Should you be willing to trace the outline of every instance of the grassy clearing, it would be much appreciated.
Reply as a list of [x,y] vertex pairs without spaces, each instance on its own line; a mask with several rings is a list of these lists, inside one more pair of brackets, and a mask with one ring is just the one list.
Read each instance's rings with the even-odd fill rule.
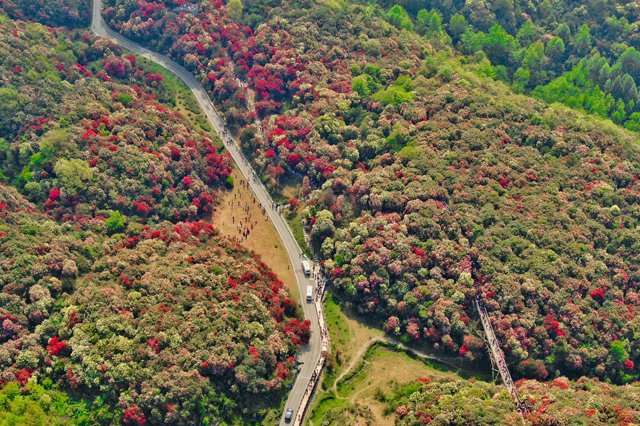
[[292,232],[294,237],[299,245],[308,257],[313,258],[312,252],[305,239],[304,234],[301,214],[297,213],[286,215],[286,219]]
[[359,353],[367,346],[372,339],[381,337],[385,334],[380,330],[356,318],[343,309],[340,300],[329,294],[328,294],[325,300],[325,314],[331,339],[332,350],[334,357],[334,367],[332,371],[328,373],[323,385],[328,389],[333,385],[333,380],[358,357]]
[[343,399],[339,399],[332,395],[324,395],[318,402],[316,406],[313,410],[310,419],[310,423],[314,425],[320,425],[330,412],[337,412],[341,411],[348,402],[347,400]]
[[357,366],[337,384],[337,393],[330,392],[322,395],[314,407],[310,417],[310,423],[314,425],[333,425],[356,424],[387,425],[392,422],[392,417],[385,415],[384,395],[397,385],[415,381],[419,378],[426,377],[432,379],[436,377],[445,377],[450,380],[459,380],[461,377],[452,372],[438,370],[428,363],[412,358],[403,352],[394,350],[381,345],[375,345],[370,348]]
[[309,419],[311,425],[339,425],[352,424],[385,425],[392,423],[392,418],[385,415],[385,395],[397,385],[413,382],[420,377],[445,377],[449,380],[459,380],[471,375],[457,372],[441,363],[432,363],[387,343],[378,342],[385,334],[363,318],[357,317],[344,308],[338,298],[328,293],[325,303],[325,314],[331,338],[331,342],[333,357],[333,367],[328,370],[310,411]]

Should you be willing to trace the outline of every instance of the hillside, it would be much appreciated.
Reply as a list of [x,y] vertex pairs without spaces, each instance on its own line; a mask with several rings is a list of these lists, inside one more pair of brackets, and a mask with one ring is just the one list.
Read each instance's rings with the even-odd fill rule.
[[173,107],[173,95],[163,84],[163,76],[145,69],[135,56],[125,55],[119,48],[83,32],[0,16],[0,96],[5,106],[0,123],[0,270],[0,321],[0,424],[201,424],[217,421],[232,423],[259,422],[278,402],[293,379],[296,351],[309,338],[309,324],[296,318],[296,308],[282,282],[259,258],[203,221],[215,207],[221,193],[232,184],[230,157],[217,151],[216,142],[195,130],[190,121]]
[[[104,16],[120,31],[176,58],[201,78],[244,139],[245,148],[269,185],[276,191],[282,176],[305,176],[301,183],[307,196],[305,212],[312,241],[335,288],[349,298],[359,312],[377,316],[388,332],[415,344],[427,343],[473,360],[485,355],[472,302],[477,289],[483,295],[506,353],[518,376],[542,378],[591,375],[624,383],[637,378],[640,352],[638,345],[638,158],[637,135],[605,122],[562,107],[519,96],[491,78],[497,69],[482,57],[461,57],[435,40],[429,41],[412,31],[395,28],[393,17],[380,8],[336,2],[282,4],[261,17],[252,6],[238,10],[237,3],[201,5],[196,15],[181,11],[171,2],[148,2],[144,8],[126,0],[110,0]],[[234,72],[248,81],[253,93],[247,94],[230,83]],[[266,140],[257,136],[251,118],[257,113],[266,131]],[[257,22],[253,29],[240,24],[251,18]],[[255,113],[246,97],[255,96]]]
[[640,407],[638,403],[640,389],[637,385],[617,386],[603,383],[594,379],[582,378],[574,382],[561,378],[546,384],[531,380],[518,381],[518,390],[531,406],[531,413],[525,415],[523,420],[513,411],[509,394],[492,384],[469,381],[450,381],[434,378],[426,380],[398,388],[383,397],[387,403],[387,410],[394,412],[395,424],[399,426],[417,425],[427,423],[431,425],[457,425],[480,424],[490,425],[521,424],[529,426],[556,425],[592,425],[633,424],[640,421]]
[[494,0],[462,1],[449,1],[435,0],[424,2],[401,0],[396,3],[385,0],[378,2],[389,10],[386,16],[398,27],[412,29],[443,44],[454,46],[465,54],[485,54],[496,68],[494,77],[509,83],[516,91],[523,91],[551,102],[561,102],[572,107],[583,109],[598,116],[607,117],[631,130],[640,131],[640,108],[638,94],[640,79],[640,43],[639,30],[640,6],[635,1],[544,1],[538,2]]
[[102,40],[96,42],[86,34],[76,33],[67,36],[64,29],[47,30],[43,26],[15,22],[6,22],[1,29],[0,49],[3,58],[0,64],[4,70],[2,96],[6,103],[0,128],[0,169],[5,177],[26,195],[59,219],[100,216],[111,210],[130,216],[137,216],[139,221],[195,219],[209,214],[215,206],[218,191],[231,171],[229,157],[218,155],[214,142],[188,126],[178,113],[160,102],[162,74],[146,72],[137,67],[135,56],[123,55],[119,49]]
[[[261,179],[279,203],[286,203],[297,238],[305,229],[331,289],[355,317],[365,318],[405,345],[454,358],[470,368],[489,364],[474,300],[482,297],[518,388],[531,410],[523,419],[532,425],[637,423],[640,370],[640,150],[638,98],[638,9],[633,1],[504,2],[499,0],[404,2],[277,0],[104,0],[103,16],[116,31],[182,63],[204,85]],[[254,424],[273,420],[295,376],[297,350],[310,338],[310,322],[301,321],[283,283],[257,256],[207,223],[233,182],[230,157],[176,91],[155,66],[87,33],[88,3],[74,0],[40,1],[0,0],[0,294],[0,423],[87,424]],[[508,394],[495,384],[440,375],[417,381],[403,368],[403,383],[378,391],[372,387],[393,384],[392,378],[375,377],[375,365],[351,347],[349,365],[359,366],[320,400],[311,416],[327,424],[370,421],[359,395],[397,424],[512,424],[518,417]],[[390,364],[403,358],[388,348],[369,358]],[[342,367],[344,354],[332,353],[326,360],[332,375]]]

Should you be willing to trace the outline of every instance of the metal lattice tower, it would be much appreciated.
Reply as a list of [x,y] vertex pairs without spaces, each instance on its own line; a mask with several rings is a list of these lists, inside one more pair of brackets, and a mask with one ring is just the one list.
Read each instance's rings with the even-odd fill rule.
[[512,379],[505,360],[503,351],[502,351],[498,342],[492,325],[490,319],[480,295],[478,293],[475,302],[483,327],[485,333],[485,337],[490,350],[490,354],[492,362],[492,368],[495,364],[505,386],[515,402],[518,412],[522,414],[528,411],[525,403],[521,400],[516,387]]

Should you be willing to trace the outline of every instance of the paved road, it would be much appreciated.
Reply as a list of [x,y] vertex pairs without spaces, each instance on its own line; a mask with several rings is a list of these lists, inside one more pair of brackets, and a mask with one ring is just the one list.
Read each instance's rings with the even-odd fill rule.
[[[257,177],[246,159],[239,150],[236,144],[203,87],[193,76],[190,72],[180,65],[163,55],[152,51],[126,38],[112,30],[108,27],[101,16],[102,0],[94,0],[93,5],[91,30],[98,36],[110,39],[125,48],[161,65],[178,76],[191,90],[205,114],[254,192],[256,197],[266,210],[278,233],[288,253],[295,272],[305,318],[311,321],[311,338],[309,343],[298,352],[298,359],[303,363],[287,401],[286,407],[294,409],[294,419],[297,414],[304,391],[308,385],[313,371],[321,356],[321,339],[318,316],[313,303],[306,303],[305,298],[307,285],[313,284],[312,280],[305,276],[301,268],[302,253],[285,220],[273,208],[273,202],[266,189]],[[280,423],[285,424],[282,416]]]

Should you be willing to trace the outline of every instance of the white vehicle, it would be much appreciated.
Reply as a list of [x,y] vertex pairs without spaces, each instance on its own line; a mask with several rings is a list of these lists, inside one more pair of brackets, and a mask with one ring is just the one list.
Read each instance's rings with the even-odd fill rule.
[[313,287],[312,285],[308,285],[307,287],[306,298],[307,302],[311,302],[313,299]]
[[293,415],[293,409],[289,408],[286,411],[285,415],[285,419],[284,417],[286,423],[290,423],[292,419]]
[[303,260],[305,261],[302,261],[302,268],[305,275],[306,276],[310,276],[311,274],[311,268],[310,264],[307,260]]

